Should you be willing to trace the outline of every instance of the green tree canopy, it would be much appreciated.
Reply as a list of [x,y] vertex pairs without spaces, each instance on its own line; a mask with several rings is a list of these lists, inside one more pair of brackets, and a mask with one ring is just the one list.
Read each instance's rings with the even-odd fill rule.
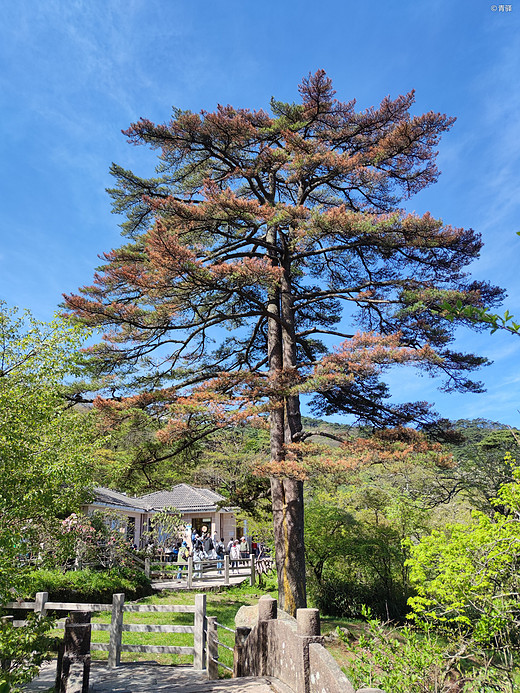
[[476,510],[470,522],[453,523],[422,538],[420,542],[410,546],[411,557],[408,562],[411,579],[418,594],[409,601],[413,611],[412,617],[420,623],[428,624],[448,633],[458,631],[500,655],[503,665],[511,667],[513,663],[512,654],[517,651],[520,634],[520,615],[518,605],[520,589],[520,469],[509,454],[508,461],[512,469],[513,480],[500,488],[495,501],[500,507],[509,509],[508,514],[496,513],[492,518]]
[[462,434],[462,440],[451,448],[455,463],[450,475],[453,486],[453,494],[458,493],[468,500],[474,507],[492,517],[496,511],[511,512],[506,506],[499,507],[496,503],[496,497],[503,485],[513,480],[511,464],[507,460],[507,454],[516,456],[520,440],[518,431],[500,423],[481,419],[474,420],[460,420],[454,423],[454,430]]
[[4,598],[9,590],[18,586],[23,572],[20,560],[35,549],[31,542],[37,537],[42,524],[78,508],[89,478],[89,462],[96,447],[91,423],[87,414],[69,409],[63,394],[64,380],[75,373],[79,347],[83,339],[81,330],[58,319],[48,324],[39,322],[26,313],[22,316],[2,303],[0,307],[0,600]]

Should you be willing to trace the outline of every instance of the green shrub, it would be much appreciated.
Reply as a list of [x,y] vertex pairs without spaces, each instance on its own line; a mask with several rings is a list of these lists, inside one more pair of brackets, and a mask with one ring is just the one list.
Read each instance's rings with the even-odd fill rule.
[[403,590],[401,585],[393,586],[391,590],[385,585],[375,580],[369,584],[339,579],[336,577],[335,581],[331,578],[326,580],[320,585],[310,582],[309,587],[311,599],[314,605],[323,615],[356,619],[362,617],[363,608],[366,604],[379,619],[403,622],[408,611],[407,600],[411,595]]
[[343,631],[338,628],[338,635],[347,645],[353,658],[346,672],[355,688],[365,685],[376,686],[393,693],[456,693],[510,693],[515,690],[509,672],[494,667],[484,652],[472,648],[470,657],[466,643],[445,640],[427,630],[419,631],[409,627],[391,628],[372,618],[369,610],[363,610],[368,622],[367,633],[361,636],[358,643],[353,645]]
[[49,652],[53,645],[53,640],[48,634],[52,624],[52,619],[37,619],[34,614],[28,614],[26,626],[14,627],[11,621],[6,619],[0,619],[0,693],[14,693],[22,690],[22,686],[37,675],[39,667],[45,660],[50,658]]
[[420,626],[426,626],[449,638],[456,634],[474,648],[486,650],[493,665],[501,668],[512,676],[517,665],[520,639],[520,614],[518,597],[520,590],[520,468],[508,454],[505,461],[510,464],[513,482],[504,484],[491,504],[502,509],[492,517],[475,511],[470,521],[449,524],[442,529],[422,537],[419,543],[409,545],[411,556],[408,562],[411,580],[416,590],[416,596],[408,601],[414,612],[409,616]]
[[38,592],[44,591],[49,593],[49,599],[55,601],[65,601],[111,603],[113,593],[125,592],[126,599],[137,599],[154,593],[150,582],[143,573],[126,568],[120,568],[103,571],[94,571],[88,569],[63,573],[56,570],[40,570],[32,572],[29,576],[26,585],[26,598],[32,598]]

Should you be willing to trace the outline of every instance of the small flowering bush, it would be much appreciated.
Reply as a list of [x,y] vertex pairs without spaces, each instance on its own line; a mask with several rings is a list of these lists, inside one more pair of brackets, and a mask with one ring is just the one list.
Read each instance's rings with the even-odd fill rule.
[[128,565],[129,561],[128,552],[131,546],[126,537],[125,527],[121,522],[121,517],[115,513],[104,511],[97,511],[89,517],[78,513],[72,513],[64,519],[41,529],[40,550],[37,563],[41,568],[58,568],[64,572],[71,570],[77,570],[88,565],[94,567],[109,568]]
[[98,539],[96,530],[93,526],[89,517],[73,513],[61,522],[59,542],[61,550],[61,556],[65,568],[72,560],[76,565],[80,565],[94,558],[96,552]]
[[116,512],[106,511],[96,511],[90,518],[91,523],[96,533],[95,538],[96,543],[95,554],[97,560],[102,567],[110,569],[115,567],[124,568],[131,566],[131,553],[132,545],[126,536],[126,526],[122,523],[121,518]]

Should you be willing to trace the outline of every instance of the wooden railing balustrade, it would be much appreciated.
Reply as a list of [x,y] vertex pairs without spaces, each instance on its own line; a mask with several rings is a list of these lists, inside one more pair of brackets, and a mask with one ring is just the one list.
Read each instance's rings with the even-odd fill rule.
[[[55,602],[48,600],[48,593],[41,592],[37,594],[34,602],[11,602],[4,605],[4,609],[19,610],[29,610],[44,616],[50,611],[76,612],[74,611],[90,612],[111,611],[111,624],[91,623],[92,630],[109,631],[109,643],[91,643],[90,650],[108,651],[108,666],[112,668],[119,665],[122,652],[135,652],[188,655],[193,657],[193,668],[204,669],[206,664],[205,651],[206,629],[206,594],[196,594],[194,605],[159,605],[125,604],[125,594],[114,594],[112,604]],[[122,640],[123,632],[193,633],[193,646],[123,645]],[[124,615],[137,612],[194,613],[194,625],[172,625],[124,624]],[[13,625],[17,627],[25,625],[25,620],[13,620]],[[55,628],[63,628],[65,624],[64,620],[56,622]]]

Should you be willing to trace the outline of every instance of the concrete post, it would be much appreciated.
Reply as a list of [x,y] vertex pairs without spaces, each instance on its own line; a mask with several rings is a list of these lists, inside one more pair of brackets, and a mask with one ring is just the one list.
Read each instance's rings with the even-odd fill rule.
[[123,593],[113,595],[112,612],[111,622],[109,631],[110,635],[108,661],[108,668],[116,668],[120,663],[122,636],[123,614],[123,609],[125,598],[124,593]]
[[189,556],[188,561],[188,568],[187,587],[188,589],[192,589],[193,577],[193,558]]
[[230,567],[230,563],[229,554],[226,554],[224,558],[224,584],[229,586],[230,582],[229,571]]
[[48,600],[48,592],[37,592],[35,599],[35,603],[34,612],[38,614],[42,617],[44,617],[47,615],[47,611],[45,605]]
[[258,620],[259,622],[273,619],[277,619],[277,600],[273,598],[268,595],[264,595],[259,599],[258,606]]
[[297,609],[296,617],[297,623],[297,636],[300,636],[302,642],[301,646],[302,648],[303,666],[302,670],[305,693],[310,692],[310,681],[311,677],[309,651],[309,644],[314,641],[315,643],[321,641],[320,632],[320,618],[318,609],[306,608]]
[[256,674],[261,676],[269,673],[269,640],[268,635],[269,621],[277,619],[277,600],[268,595],[264,595],[259,599],[258,606],[258,651],[256,655],[258,659],[258,670]]
[[88,693],[91,658],[90,652],[91,632],[91,612],[73,612],[70,617],[66,619],[64,639],[59,648],[55,689],[57,693]]
[[233,678],[238,678],[248,674],[244,672],[243,649],[251,630],[249,627],[237,627],[235,633],[235,642],[233,656]]
[[310,608],[301,608],[297,610],[297,634],[304,636],[320,636],[321,632],[320,627],[320,618],[318,609]]
[[251,554],[250,559],[250,586],[254,586],[255,584],[255,556]]

